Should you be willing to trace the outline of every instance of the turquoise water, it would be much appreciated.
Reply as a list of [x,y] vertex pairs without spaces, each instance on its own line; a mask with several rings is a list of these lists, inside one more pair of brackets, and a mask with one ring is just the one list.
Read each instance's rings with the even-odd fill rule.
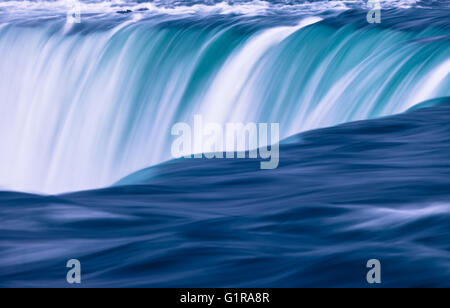
[[[258,2],[189,6],[175,5],[165,6],[154,3],[124,3],[115,6],[110,2],[83,3],[81,24],[66,24],[66,9],[61,2],[2,2],[0,8],[0,52],[2,56],[0,91],[0,141],[4,149],[0,154],[0,187],[10,190],[51,194],[109,186],[130,173],[171,159],[170,148],[173,138],[169,132],[176,122],[192,123],[194,114],[201,114],[205,122],[280,122],[280,139],[312,129],[403,112],[421,101],[449,95],[450,46],[447,8],[443,6],[438,10],[428,9],[416,15],[417,8],[394,8],[383,10],[383,21],[379,26],[366,23],[367,8],[363,5],[327,2],[287,5]],[[133,12],[125,14],[116,13],[129,10]]]

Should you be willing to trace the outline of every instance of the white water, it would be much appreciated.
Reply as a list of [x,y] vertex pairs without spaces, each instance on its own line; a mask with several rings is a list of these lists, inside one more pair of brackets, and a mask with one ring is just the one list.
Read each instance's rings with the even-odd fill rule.
[[[139,18],[135,18],[105,32],[71,33],[63,27],[55,32],[46,26],[36,27],[3,26],[0,30],[0,145],[0,186],[4,189],[53,194],[108,186],[132,172],[170,159],[171,127],[178,121],[192,122],[194,114],[201,114],[206,121],[280,122],[282,138],[301,131],[339,123],[401,112],[420,101],[438,96],[450,95],[448,46],[438,52],[431,52],[425,48],[409,45],[399,46],[398,42],[411,39],[414,35],[388,31],[367,32],[344,28],[337,31],[318,24],[319,18],[305,19],[299,25],[268,28],[237,38],[233,26],[219,27],[210,30],[162,28],[139,24]],[[221,45],[220,40],[227,35],[234,35],[232,40],[224,40],[229,46]],[[427,60],[416,62],[414,57]]]

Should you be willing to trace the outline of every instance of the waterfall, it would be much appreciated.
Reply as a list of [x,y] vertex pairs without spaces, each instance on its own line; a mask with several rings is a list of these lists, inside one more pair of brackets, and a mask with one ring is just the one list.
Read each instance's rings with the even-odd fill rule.
[[420,41],[423,36],[434,37],[445,35],[446,31],[437,27],[419,31],[363,26],[351,21],[339,25],[327,22],[326,18],[306,16],[286,18],[281,24],[266,18],[239,16],[227,19],[188,15],[184,12],[178,16],[172,14],[146,16],[142,13],[112,18],[100,31],[98,24],[106,21],[90,20],[69,29],[61,18],[32,22],[2,21],[0,28],[0,187],[4,189],[51,194],[109,186],[130,173],[170,159],[171,127],[178,121],[193,122],[193,114],[201,114],[205,120],[224,122],[279,122],[282,139],[299,132],[356,120],[368,119],[402,112],[426,99],[450,95],[450,40]]

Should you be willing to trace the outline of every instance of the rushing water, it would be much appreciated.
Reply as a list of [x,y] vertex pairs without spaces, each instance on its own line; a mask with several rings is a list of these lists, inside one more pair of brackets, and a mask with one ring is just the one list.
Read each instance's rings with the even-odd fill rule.
[[[65,262],[74,257],[82,262],[84,286],[185,286],[189,287],[365,286],[366,261],[373,258],[382,260],[384,286],[450,286],[450,126],[450,1],[382,1],[382,24],[368,24],[366,1],[167,1],[81,1],[81,24],[66,24],[68,5],[62,1],[0,1],[0,247],[0,287],[23,286],[67,286]],[[171,126],[180,121],[191,123],[197,113],[206,121],[227,122],[280,122],[280,168],[261,171],[256,160],[171,160]]]
[[[280,122],[281,138],[311,129],[402,112],[420,101],[449,94],[450,49],[448,17],[450,10],[444,6],[438,10],[426,10],[418,15],[416,7],[401,9],[397,7],[383,11],[383,23],[379,26],[367,24],[365,7],[351,9],[356,3],[326,1],[286,5],[263,2],[242,2],[232,5],[223,2],[213,5],[201,4],[190,6],[104,2],[82,3],[81,24],[66,24],[65,2],[2,2],[0,8],[0,145],[0,187],[10,190],[46,193],[55,193],[104,187],[135,171],[170,159],[171,128],[177,121],[192,122],[194,114],[201,114],[206,121],[225,122]],[[400,2],[399,7],[407,6],[409,2]]]
[[174,161],[142,171],[123,180],[121,186],[100,190],[48,197],[8,192],[0,193],[0,230],[0,286],[58,287],[69,286],[65,281],[67,260],[74,258],[82,263],[82,287],[296,287],[300,286],[359,287],[369,286],[366,281],[366,261],[375,258],[382,263],[382,287],[450,286],[450,108],[450,99],[445,106],[421,109],[390,118],[350,123],[293,137],[280,147],[280,167],[272,170],[260,170],[257,160],[186,160]]

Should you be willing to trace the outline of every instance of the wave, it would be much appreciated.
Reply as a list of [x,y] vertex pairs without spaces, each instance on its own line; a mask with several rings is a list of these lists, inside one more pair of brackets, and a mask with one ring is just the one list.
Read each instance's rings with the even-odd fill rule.
[[[58,11],[66,12],[68,6],[72,5],[73,1],[77,3],[83,12],[91,14],[94,13],[115,13],[118,11],[149,11],[146,13],[167,14],[186,14],[209,13],[232,14],[241,14],[250,15],[278,13],[283,11],[294,13],[303,13],[305,12],[316,13],[332,10],[339,10],[353,8],[368,8],[367,1],[362,0],[338,1],[331,1],[279,0],[275,1],[253,0],[192,0],[188,1],[172,0],[148,1],[142,0],[136,1],[116,0],[112,1],[92,0],[53,0],[13,1],[1,1],[0,8],[7,8],[15,13],[22,12],[29,13],[30,11],[37,10],[43,13],[50,10],[54,13]],[[407,8],[416,7],[420,8],[429,7],[447,7],[447,2],[429,1],[403,0],[379,0],[382,7],[386,9],[391,8]]]
[[65,287],[66,261],[74,258],[80,260],[82,267],[82,287],[366,287],[366,261],[375,258],[382,263],[382,287],[450,287],[449,271],[450,197],[448,188],[450,184],[450,101],[447,97],[443,104],[409,111],[403,114],[379,119],[354,122],[308,132],[291,137],[291,142],[281,144],[279,169],[259,170],[259,160],[245,159],[181,159],[144,170],[127,178],[118,187],[53,196],[45,196],[8,192],[0,192],[1,235],[5,240],[0,241],[0,287]]

